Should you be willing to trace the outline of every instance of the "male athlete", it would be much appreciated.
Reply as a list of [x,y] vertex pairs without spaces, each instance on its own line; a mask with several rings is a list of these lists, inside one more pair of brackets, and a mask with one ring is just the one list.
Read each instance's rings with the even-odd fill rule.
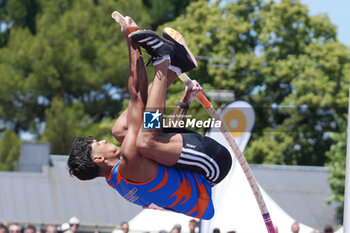
[[[127,41],[129,50],[130,72],[128,87],[130,96],[130,103],[127,111],[122,114],[113,128],[113,134],[122,144],[121,148],[105,141],[98,141],[90,137],[86,138],[80,137],[74,143],[68,161],[69,173],[83,180],[89,180],[99,176],[106,177],[107,183],[114,188],[127,200],[144,207],[168,209],[198,218],[209,219],[214,215],[214,210],[211,195],[211,186],[221,181],[227,174],[231,166],[231,156],[227,149],[211,139],[193,132],[183,133],[164,133],[158,130],[147,130],[142,129],[143,112],[148,109],[158,109],[162,112],[165,108],[165,103],[167,87],[174,81],[179,73],[187,71],[196,67],[196,61],[184,42],[180,34],[165,34],[172,42],[163,39],[153,32],[149,31],[138,31],[128,35],[128,28],[135,28],[135,23],[130,17],[126,17],[127,25],[121,29]],[[154,80],[149,88],[143,60],[139,48],[139,44],[151,54],[155,70]],[[197,92],[201,88],[197,85],[194,91],[187,91],[183,100]],[[185,102],[178,107],[187,107]]]

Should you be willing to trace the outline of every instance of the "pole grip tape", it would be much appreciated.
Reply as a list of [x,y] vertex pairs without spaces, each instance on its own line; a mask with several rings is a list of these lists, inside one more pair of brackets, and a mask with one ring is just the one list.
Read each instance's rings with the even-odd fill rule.
[[[197,93],[197,98],[201,103],[205,109],[209,109],[211,105],[210,101],[208,100],[202,92],[201,91],[198,95]],[[193,83],[192,81],[187,74],[183,73],[179,75],[179,77],[184,84],[188,87],[191,88],[193,87]]]
[[205,109],[209,109],[211,105],[211,103],[210,102],[202,92],[198,93],[196,97],[197,97],[197,98],[201,103]]

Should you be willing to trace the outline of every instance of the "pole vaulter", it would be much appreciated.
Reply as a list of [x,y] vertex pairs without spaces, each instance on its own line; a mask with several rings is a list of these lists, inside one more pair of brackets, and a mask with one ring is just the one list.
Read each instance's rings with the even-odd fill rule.
[[[232,135],[223,121],[222,122],[220,129],[235,155],[248,181],[253,193],[255,197],[266,226],[268,233],[275,233],[275,229],[273,224],[271,218],[260,190],[256,180],[242,152],[241,152]],[[201,91],[197,96],[197,98],[208,113],[212,118],[216,119],[220,119],[219,115],[208,99],[205,96]],[[125,26],[125,20],[124,16],[117,11],[112,12],[112,18],[120,24]],[[181,80],[187,87],[192,88],[194,84],[190,78],[184,73],[183,73],[178,76]],[[178,32],[170,28],[166,28],[168,34],[174,33],[175,34]],[[185,42],[175,35],[171,37],[174,38],[178,38],[177,42],[181,44],[181,43]]]

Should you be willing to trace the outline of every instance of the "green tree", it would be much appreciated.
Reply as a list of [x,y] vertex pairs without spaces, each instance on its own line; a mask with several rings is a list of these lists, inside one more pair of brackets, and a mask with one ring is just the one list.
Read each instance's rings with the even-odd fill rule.
[[19,159],[21,143],[20,139],[17,137],[16,133],[10,130],[5,130],[2,132],[2,136],[0,142],[0,170],[5,171],[12,171],[17,169],[16,164],[16,160],[18,165],[19,161]]
[[33,35],[36,31],[36,17],[41,10],[42,5],[44,1],[38,0],[2,0],[0,3],[0,23],[6,28],[0,34],[0,47],[4,46],[8,42],[10,34],[10,30],[13,28],[17,28],[19,27],[24,28],[28,28]]
[[106,119],[98,123],[94,123],[85,112],[81,102],[77,102],[70,106],[66,105],[62,99],[56,97],[52,102],[51,107],[45,111],[46,115],[45,129],[40,140],[51,144],[51,154],[60,154],[64,155],[69,154],[72,145],[77,136],[92,136],[98,139],[103,139],[101,138],[112,140],[111,130],[114,122],[111,120]]
[[236,98],[248,100],[254,106],[258,116],[254,132],[250,143],[245,152],[247,159],[253,163],[266,163],[312,165],[323,165],[327,160],[325,155],[333,141],[328,135],[328,131],[337,131],[341,129],[335,120],[337,116],[343,114],[346,108],[347,87],[349,82],[348,67],[349,52],[336,38],[336,28],[326,15],[310,16],[307,7],[303,5],[297,0],[283,0],[278,3],[273,1],[239,0],[237,1],[217,1],[213,2],[199,1],[193,3],[188,6],[185,14],[180,16],[175,21],[164,24],[179,30],[184,36],[194,54],[199,56],[199,68],[191,73],[192,77],[215,88],[228,89],[234,90]]
[[[283,0],[278,3],[273,1],[240,0],[236,1],[217,1],[209,3],[201,1],[190,4],[185,13],[172,22],[165,24],[182,32],[195,55],[200,55],[199,68],[191,73],[192,77],[213,87],[234,90],[237,98],[249,101],[255,108],[257,115],[257,122],[250,142],[245,151],[245,155],[250,163],[263,163],[305,165],[327,165],[331,166],[329,182],[334,193],[329,199],[342,203],[344,192],[345,153],[346,144],[345,121],[350,73],[349,50],[337,40],[336,28],[326,15],[310,16],[307,8],[297,0]],[[341,207],[337,213],[342,213]]]
[[46,126],[41,140],[47,142],[51,143],[51,154],[68,154],[70,150],[72,144],[76,137],[82,134],[84,128],[90,127],[91,123],[88,117],[84,112],[82,104],[78,102],[74,104],[70,107],[65,105],[62,99],[56,98],[52,101],[51,108],[46,110]]
[[177,17],[184,12],[185,8],[192,2],[197,0],[143,0],[144,5],[146,6],[151,18],[152,18],[152,29],[155,29],[160,25],[166,22],[173,20]]
[[[345,182],[346,162],[346,132],[342,133],[335,133],[331,134],[331,137],[335,142],[327,153],[330,161],[327,165],[330,167],[330,175],[328,181],[330,185],[332,190],[332,195],[328,198],[329,202],[333,201],[338,203],[341,205],[337,209],[337,217],[343,221],[344,203]],[[346,125],[345,126],[346,129]]]
[[147,13],[143,8],[141,0],[131,2],[110,0],[102,1],[65,1],[47,1],[42,6],[42,13],[36,17],[36,34],[34,35],[26,28],[12,28],[11,33],[11,39],[6,47],[0,49],[0,79],[2,84],[0,116],[5,121],[13,123],[15,131],[33,129],[34,122],[45,122],[45,109],[49,108],[53,99],[58,96],[62,98],[66,104],[71,104],[79,100],[83,105],[85,110],[94,122],[99,122],[105,117],[112,117],[121,110],[121,101],[125,95],[128,72],[128,65],[127,48],[119,27],[110,16],[117,6],[121,12],[127,12],[135,18],[141,28],[147,27],[149,20]]

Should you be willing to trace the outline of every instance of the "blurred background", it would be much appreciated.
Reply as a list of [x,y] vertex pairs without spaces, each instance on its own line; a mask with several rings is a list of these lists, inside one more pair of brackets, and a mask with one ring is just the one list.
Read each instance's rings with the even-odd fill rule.
[[[110,16],[114,9],[131,16],[142,29],[151,29],[160,33],[165,26],[170,26],[182,33],[198,62],[198,68],[188,73],[190,77],[200,82],[215,108],[220,109],[235,99],[245,100],[253,106],[256,113],[256,123],[244,154],[250,164],[324,167],[327,172],[326,182],[331,192],[321,205],[334,205],[335,218],[341,226],[343,215],[347,114],[350,68],[349,50],[350,38],[346,25],[349,20],[344,10],[349,9],[349,2],[344,1],[288,0],[226,0],[221,1],[189,0],[84,0],[80,1],[64,0],[0,0],[0,171],[2,203],[6,203],[5,193],[13,197],[20,183],[24,185],[27,181],[17,177],[18,174],[37,172],[38,177],[51,172],[43,166],[51,167],[55,164],[68,175],[59,157],[69,154],[72,143],[77,136],[90,136],[115,142],[110,132],[116,118],[128,105],[127,83],[128,75],[128,62],[127,47],[119,27]],[[6,218],[10,205],[0,205],[0,222],[18,222],[23,226],[30,223],[43,224],[40,220],[27,221],[16,219],[21,209]],[[179,80],[169,89],[167,105],[173,109],[184,91],[184,85]],[[52,223],[58,226],[76,214],[62,210],[62,214],[53,214],[46,224]],[[199,119],[207,120],[208,116],[196,100],[188,113]],[[141,210],[136,208],[125,220],[122,216],[107,226],[111,229]],[[26,170],[25,161],[33,162],[39,156],[38,168]],[[23,199],[21,206],[32,201],[28,195],[19,197]],[[230,93],[230,98],[221,98],[219,93]],[[20,159],[20,155],[29,156],[34,153],[37,157]],[[150,65],[147,69],[151,80],[153,71]],[[33,199],[40,198],[39,194],[32,193]],[[31,214],[27,209],[23,218]],[[195,129],[201,133],[205,133],[204,129]],[[31,145],[37,146],[30,152]],[[40,178],[34,176],[35,183]],[[22,145],[28,145],[25,151]],[[74,183],[73,187],[81,183]]]

